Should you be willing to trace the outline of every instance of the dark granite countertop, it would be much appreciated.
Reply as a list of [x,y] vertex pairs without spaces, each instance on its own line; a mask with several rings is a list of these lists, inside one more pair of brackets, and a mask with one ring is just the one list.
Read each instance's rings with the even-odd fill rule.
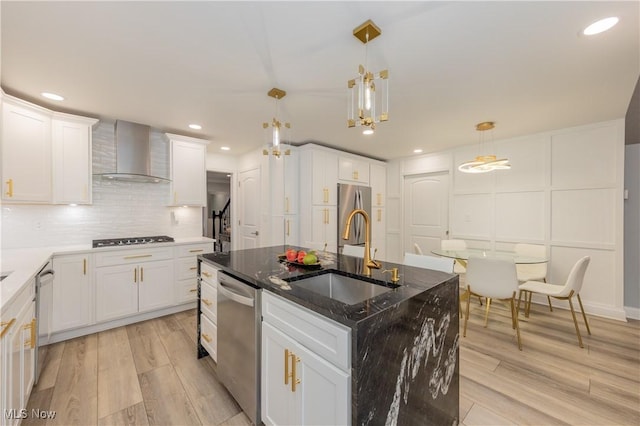
[[[289,246],[273,246],[261,248],[200,255],[198,258],[213,265],[226,272],[259,288],[263,288],[349,327],[356,328],[358,323],[440,285],[457,279],[457,275],[426,269],[413,267],[382,261],[382,269],[372,269],[370,278],[362,276],[362,259],[330,253],[318,252],[319,261],[322,265],[322,269],[310,269],[288,264],[279,260],[277,255],[282,255]],[[295,285],[295,280],[324,273],[328,270],[339,271],[344,275],[361,278],[396,288],[360,303],[348,305]],[[400,280],[395,284],[390,281],[391,273],[382,271],[398,267]],[[270,277],[276,277],[289,282],[289,290],[273,282]]]

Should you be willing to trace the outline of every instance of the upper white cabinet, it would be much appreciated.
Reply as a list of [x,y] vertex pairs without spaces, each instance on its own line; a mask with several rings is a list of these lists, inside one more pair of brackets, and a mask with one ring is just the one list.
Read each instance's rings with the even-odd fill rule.
[[339,180],[348,183],[353,183],[365,185],[369,183],[369,162],[365,160],[354,157],[341,156],[339,159],[339,167],[338,176]]
[[78,116],[54,112],[7,95],[2,95],[2,176],[3,182],[2,201],[21,203],[91,203],[91,127],[97,120]]
[[60,115],[52,120],[53,142],[53,203],[58,204],[91,204],[92,199],[91,194],[92,173],[91,150],[92,145],[91,128],[98,120],[80,117],[64,116]]
[[47,110],[34,106],[15,98],[4,96],[2,104],[2,178],[3,182],[2,201],[8,201],[38,203],[48,203],[52,200],[51,115]]
[[385,205],[386,191],[386,167],[383,165],[372,163],[370,166],[370,181],[372,201],[372,206],[375,210],[376,207],[381,207]]
[[209,142],[204,140],[192,138],[184,136],[171,134],[167,134],[171,142],[171,205],[206,206],[206,147]]
[[301,185],[300,192],[301,198],[310,191],[312,195],[312,205],[331,205],[335,206],[337,202],[337,180],[338,158],[336,154],[325,150],[313,149],[304,151],[301,154],[300,172]]

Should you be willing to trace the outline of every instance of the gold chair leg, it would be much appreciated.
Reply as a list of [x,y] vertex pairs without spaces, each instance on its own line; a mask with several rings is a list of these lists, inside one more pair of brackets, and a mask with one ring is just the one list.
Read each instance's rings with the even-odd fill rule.
[[478,298],[480,306],[484,305],[483,304],[482,299],[479,295]]
[[511,307],[512,316],[512,320],[515,326],[514,327],[516,330],[518,346],[519,350],[522,351],[522,346],[520,333],[519,326],[518,316],[517,311],[515,305],[515,295],[516,293],[514,292],[512,297],[510,301]]
[[466,337],[467,325],[470,313],[470,302],[471,296],[470,291],[471,290],[467,289],[467,294],[470,296],[467,298],[466,309],[466,314],[465,318],[464,323],[463,337]]
[[553,311],[553,309],[550,296],[547,296],[549,308],[552,313]]
[[526,307],[525,312],[525,317],[528,318],[530,314],[531,302],[533,292],[529,291],[528,290],[528,295]]
[[591,335],[590,327],[589,326],[585,312],[583,306],[580,295],[578,293],[577,296],[581,310],[586,327],[589,335]]
[[485,315],[484,328],[486,328],[488,324],[488,318],[491,302],[491,298],[486,297],[486,308]]
[[571,299],[571,295],[568,299],[572,316],[574,323],[579,343],[580,348],[584,348],[577,321],[575,313]]

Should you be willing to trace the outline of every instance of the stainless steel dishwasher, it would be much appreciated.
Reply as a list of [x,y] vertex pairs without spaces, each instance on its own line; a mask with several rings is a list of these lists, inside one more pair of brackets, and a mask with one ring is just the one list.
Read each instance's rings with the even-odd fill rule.
[[261,355],[260,351],[261,339],[261,290],[221,271],[218,274],[217,313],[218,345],[217,362],[217,370],[219,378],[254,424],[260,424],[261,420],[260,411],[260,373]]

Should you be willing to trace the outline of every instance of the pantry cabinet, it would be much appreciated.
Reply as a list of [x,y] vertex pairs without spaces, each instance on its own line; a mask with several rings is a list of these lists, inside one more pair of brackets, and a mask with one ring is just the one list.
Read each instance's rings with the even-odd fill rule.
[[50,203],[52,198],[51,115],[47,110],[37,107],[15,98],[4,96],[2,102],[2,179],[3,183],[2,200],[10,202]]
[[171,205],[178,206],[184,205],[191,206],[206,206],[207,202],[206,197],[206,147],[209,142],[204,140],[178,135],[168,134],[171,144],[171,154],[170,158],[171,168]]
[[85,326],[92,324],[92,316],[93,296],[91,274],[91,256],[87,253],[74,255],[55,256],[53,260],[53,268],[55,272],[52,289],[53,293],[51,332],[57,332]]
[[350,385],[351,381],[348,355],[349,331],[341,326],[264,291],[263,297],[261,406],[263,422],[268,425],[315,424],[337,425],[350,423]]

